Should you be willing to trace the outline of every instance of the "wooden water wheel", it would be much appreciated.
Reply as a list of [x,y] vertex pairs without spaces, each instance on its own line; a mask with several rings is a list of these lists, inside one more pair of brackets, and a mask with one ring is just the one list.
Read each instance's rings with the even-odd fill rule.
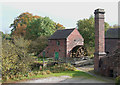
[[82,58],[87,55],[87,51],[84,46],[78,46],[74,47],[71,51],[70,57]]

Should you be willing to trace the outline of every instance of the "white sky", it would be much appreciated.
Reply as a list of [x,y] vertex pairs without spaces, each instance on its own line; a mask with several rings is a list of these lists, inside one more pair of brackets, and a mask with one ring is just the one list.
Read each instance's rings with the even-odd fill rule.
[[94,15],[94,10],[98,8],[102,8],[105,9],[105,21],[109,23],[111,25],[118,24],[118,4],[117,0],[109,0],[109,3],[108,1],[100,2],[100,0],[98,2],[94,2],[95,0],[90,1],[92,2],[86,2],[89,0],[85,0],[84,2],[77,1],[79,0],[70,0],[66,2],[65,1],[65,0],[60,1],[58,0],[60,2],[55,2],[55,0],[49,0],[52,2],[48,2],[48,0],[46,0],[43,2],[39,2],[36,0],[29,0],[29,2],[24,2],[24,0],[18,1],[20,2],[16,2],[13,0],[10,1],[12,2],[8,2],[8,0],[4,0],[4,2],[1,2],[0,5],[1,9],[0,16],[1,21],[0,22],[2,23],[2,27],[0,24],[0,30],[7,33],[10,32],[10,28],[9,27],[10,25],[17,16],[24,12],[29,12],[33,14],[33,15],[44,16],[42,17],[47,16],[54,21],[59,23],[63,25],[67,28],[71,28],[76,27],[76,25],[77,21],[81,19],[88,18],[91,16],[89,15]]

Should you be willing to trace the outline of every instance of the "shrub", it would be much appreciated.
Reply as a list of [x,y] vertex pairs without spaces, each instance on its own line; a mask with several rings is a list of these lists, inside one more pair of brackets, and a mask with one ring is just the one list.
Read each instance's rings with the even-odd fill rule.
[[63,71],[73,71],[77,69],[72,65],[68,63],[67,64],[65,63],[62,64],[55,64],[54,66],[50,67],[50,71],[54,73],[59,73]]
[[25,76],[23,77],[28,77],[28,73],[27,73],[23,75]]
[[46,75],[47,74],[46,71],[42,71],[41,73],[42,75]]
[[39,73],[36,71],[33,73],[36,75]]
[[[47,37],[45,36],[41,36],[35,39],[36,40],[31,40],[30,46],[29,47],[29,51],[30,53],[34,53],[35,55],[39,55],[39,53],[43,51],[47,45],[48,43]],[[42,56],[41,57],[42,59]]]
[[50,70],[46,70],[46,73],[49,74],[52,72]]
[[37,74],[41,74],[40,70],[39,72],[38,70]]
[[13,76],[17,75],[16,77],[21,74],[18,74],[21,73],[23,74],[26,73],[30,70],[30,65],[33,63],[34,59],[29,55],[28,50],[29,43],[30,41],[23,39],[25,38],[20,37],[18,38],[16,37],[11,40],[7,40],[3,39],[2,42],[2,75],[3,79],[2,77],[3,80],[10,79],[12,74]]
[[29,77],[30,76],[36,75],[32,72],[28,73]]
[[116,78],[116,85],[120,85],[120,76]]

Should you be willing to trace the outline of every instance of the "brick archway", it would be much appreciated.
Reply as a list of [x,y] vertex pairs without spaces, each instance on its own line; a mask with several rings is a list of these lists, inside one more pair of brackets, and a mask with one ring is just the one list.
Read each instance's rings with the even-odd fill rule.
[[72,57],[83,58],[87,53],[87,52],[84,46],[80,45],[77,45],[73,47],[69,53],[70,57]]

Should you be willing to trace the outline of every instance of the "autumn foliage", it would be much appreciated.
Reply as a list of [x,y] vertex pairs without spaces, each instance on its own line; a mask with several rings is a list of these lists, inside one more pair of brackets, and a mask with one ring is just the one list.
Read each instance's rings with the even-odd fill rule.
[[[66,28],[62,25],[58,23],[56,23],[49,18],[50,17],[43,17],[35,15],[34,17],[31,13],[26,12],[21,14],[14,20],[14,21],[10,26],[11,29],[12,27],[11,33],[12,35],[19,36],[24,36],[24,38],[27,34],[28,35],[27,37],[29,37],[29,33],[31,36],[36,36],[34,33],[36,33],[35,31],[38,30],[36,31],[40,33],[37,34],[40,36],[39,34],[43,34],[47,33],[48,35],[53,33],[56,29],[62,29]],[[29,32],[27,32],[25,31],[28,31],[29,30]],[[30,32],[30,31],[34,31],[33,32]],[[32,33],[34,34],[32,35],[31,33]]]
[[34,19],[36,19],[40,17],[36,15],[34,17],[31,13],[25,12],[27,13],[23,13],[18,16],[10,26],[10,28],[12,28],[11,32],[12,30],[12,35],[15,35],[20,36],[18,35],[24,36],[26,34],[25,27],[26,29],[27,25],[29,25],[29,23]]

